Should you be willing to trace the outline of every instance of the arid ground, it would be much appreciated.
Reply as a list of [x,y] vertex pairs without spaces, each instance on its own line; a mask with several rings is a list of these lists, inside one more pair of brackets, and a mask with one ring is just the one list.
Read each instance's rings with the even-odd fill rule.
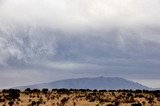
[[79,90],[71,89],[70,90],[64,89],[55,89],[48,91],[50,90],[46,89],[40,90],[36,89],[30,90],[29,88],[24,91],[17,90],[13,89],[7,90],[1,90],[0,95],[0,106],[160,106],[160,91],[156,91],[138,90],[133,91],[131,90],[98,90],[93,90],[83,89]]

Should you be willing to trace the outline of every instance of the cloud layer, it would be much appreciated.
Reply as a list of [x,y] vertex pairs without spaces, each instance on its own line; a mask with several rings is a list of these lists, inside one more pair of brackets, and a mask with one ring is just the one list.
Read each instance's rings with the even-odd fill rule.
[[[159,79],[160,59],[160,0],[153,0],[155,1],[147,0],[99,0],[101,1],[93,0],[40,0],[42,1],[36,0],[1,0],[0,3],[0,66],[1,68],[0,75],[8,74],[13,81],[17,81],[17,73],[21,74],[19,79],[23,78],[23,73],[28,73],[28,77],[24,77],[27,81],[24,80],[18,83],[13,84],[12,86],[23,83],[29,83],[28,79],[32,73],[33,74],[37,75],[35,80],[33,82],[47,81],[66,78],[90,76],[91,77],[99,75],[110,76],[116,76],[125,77],[131,79],[135,78],[142,79],[145,74],[148,79],[154,78]],[[10,81],[3,77],[2,79],[6,81],[9,85]],[[67,76],[60,75],[65,72]],[[40,76],[45,74],[44,79]],[[0,86],[4,87],[8,85],[0,85]],[[34,80],[34,77],[30,78]]]
[[[25,0],[8,0],[2,2],[1,7],[0,13],[1,17],[1,21],[6,22],[10,24],[15,22],[21,24],[29,24],[36,25],[34,24],[43,25],[48,25],[53,27],[62,29],[66,30],[71,29],[71,30],[75,29],[80,30],[79,28],[85,29],[88,28],[94,28],[98,30],[104,30],[104,27],[106,32],[106,28],[111,28],[115,29],[117,27],[132,28],[136,29],[136,27],[156,27],[160,25],[159,19],[159,15],[156,14],[160,12],[159,8],[160,4],[159,0],[149,1],[151,0],[140,0],[142,1],[136,0],[103,0],[99,1],[95,0],[90,0],[86,1],[82,0],[43,0],[40,2],[37,0],[33,0],[29,1]],[[66,28],[69,27],[68,29]]]

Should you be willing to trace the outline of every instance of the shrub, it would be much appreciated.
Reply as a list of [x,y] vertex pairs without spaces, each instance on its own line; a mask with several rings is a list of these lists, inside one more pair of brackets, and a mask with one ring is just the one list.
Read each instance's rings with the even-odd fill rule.
[[8,90],[4,89],[3,88],[2,93],[8,93]]
[[36,101],[32,101],[31,106],[35,106],[37,104]]
[[30,92],[32,90],[30,88],[26,88],[25,90],[26,92]]
[[9,97],[11,97],[11,99],[18,99],[20,96],[20,91],[19,90],[15,90],[11,89],[10,91],[9,89]]
[[8,100],[14,99],[12,100],[14,100],[19,98],[20,96],[20,90],[16,89],[10,89],[8,90],[3,90],[2,92],[8,93],[8,95],[5,95],[4,98]]
[[67,104],[68,100],[67,98],[63,98],[61,101],[62,106],[66,105],[65,104],[66,102]]
[[34,89],[30,92],[35,93],[39,93],[41,91],[38,89]]
[[142,104],[140,103],[135,103],[130,106],[142,106]]
[[9,106],[13,106],[14,102],[12,101],[8,102],[8,104]]
[[142,93],[143,91],[138,89],[133,92],[137,93]]
[[107,104],[109,105],[105,105],[108,106],[115,106],[112,104]]
[[129,97],[133,97],[133,94],[132,93],[128,93],[127,96]]
[[43,88],[45,89],[42,89],[42,92],[46,94],[49,90],[47,88]]

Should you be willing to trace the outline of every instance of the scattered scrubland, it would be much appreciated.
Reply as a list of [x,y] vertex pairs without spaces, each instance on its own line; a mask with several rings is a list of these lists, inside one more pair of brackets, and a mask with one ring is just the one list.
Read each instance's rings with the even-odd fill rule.
[[0,95],[0,106],[160,106],[160,91],[136,90],[99,90],[79,89],[54,89],[50,90],[46,89],[38,90],[40,89],[33,89],[27,88],[26,90],[22,91],[21,91],[17,89],[1,90]]

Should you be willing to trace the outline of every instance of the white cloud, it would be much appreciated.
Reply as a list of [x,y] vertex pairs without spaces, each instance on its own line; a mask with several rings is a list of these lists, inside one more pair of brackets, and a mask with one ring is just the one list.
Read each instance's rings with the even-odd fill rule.
[[70,71],[68,70],[75,70],[73,71],[80,70],[90,68],[92,69],[93,67],[96,68],[100,67],[98,68],[102,67],[95,64],[83,63],[68,62],[47,62],[46,65],[46,67],[53,69],[58,69]]
[[157,90],[160,86],[159,87],[160,83],[160,80],[158,79],[137,79],[139,80],[135,79],[134,80],[142,84],[151,88],[157,88]]
[[6,60],[11,57],[13,57],[17,58],[17,59],[27,63],[35,63],[40,62],[50,57],[51,56],[55,55],[55,51],[56,45],[55,39],[53,33],[51,33],[47,30],[43,31],[44,29],[41,30],[40,28],[30,27],[26,27],[22,26],[23,27],[14,27],[13,29],[11,28],[5,29],[9,32],[6,32],[2,30],[0,31],[2,32],[0,38],[1,42],[0,43],[1,58],[0,60]]
[[125,27],[123,28],[129,27],[133,28],[138,27],[156,27],[160,25],[159,19],[160,17],[158,14],[160,11],[160,1],[158,0],[150,1],[152,0],[140,0],[142,1],[136,0],[103,0],[99,1],[95,0],[90,0],[86,1],[82,0],[41,0],[42,1],[36,0],[6,0],[1,7],[0,10],[1,21],[14,22],[18,22],[24,24],[38,24],[42,25],[46,24],[52,26],[53,27],[65,29],[67,28],[71,29],[78,28],[91,28],[98,29],[96,28],[103,29],[101,28],[106,29],[112,27],[112,28],[119,27]]

